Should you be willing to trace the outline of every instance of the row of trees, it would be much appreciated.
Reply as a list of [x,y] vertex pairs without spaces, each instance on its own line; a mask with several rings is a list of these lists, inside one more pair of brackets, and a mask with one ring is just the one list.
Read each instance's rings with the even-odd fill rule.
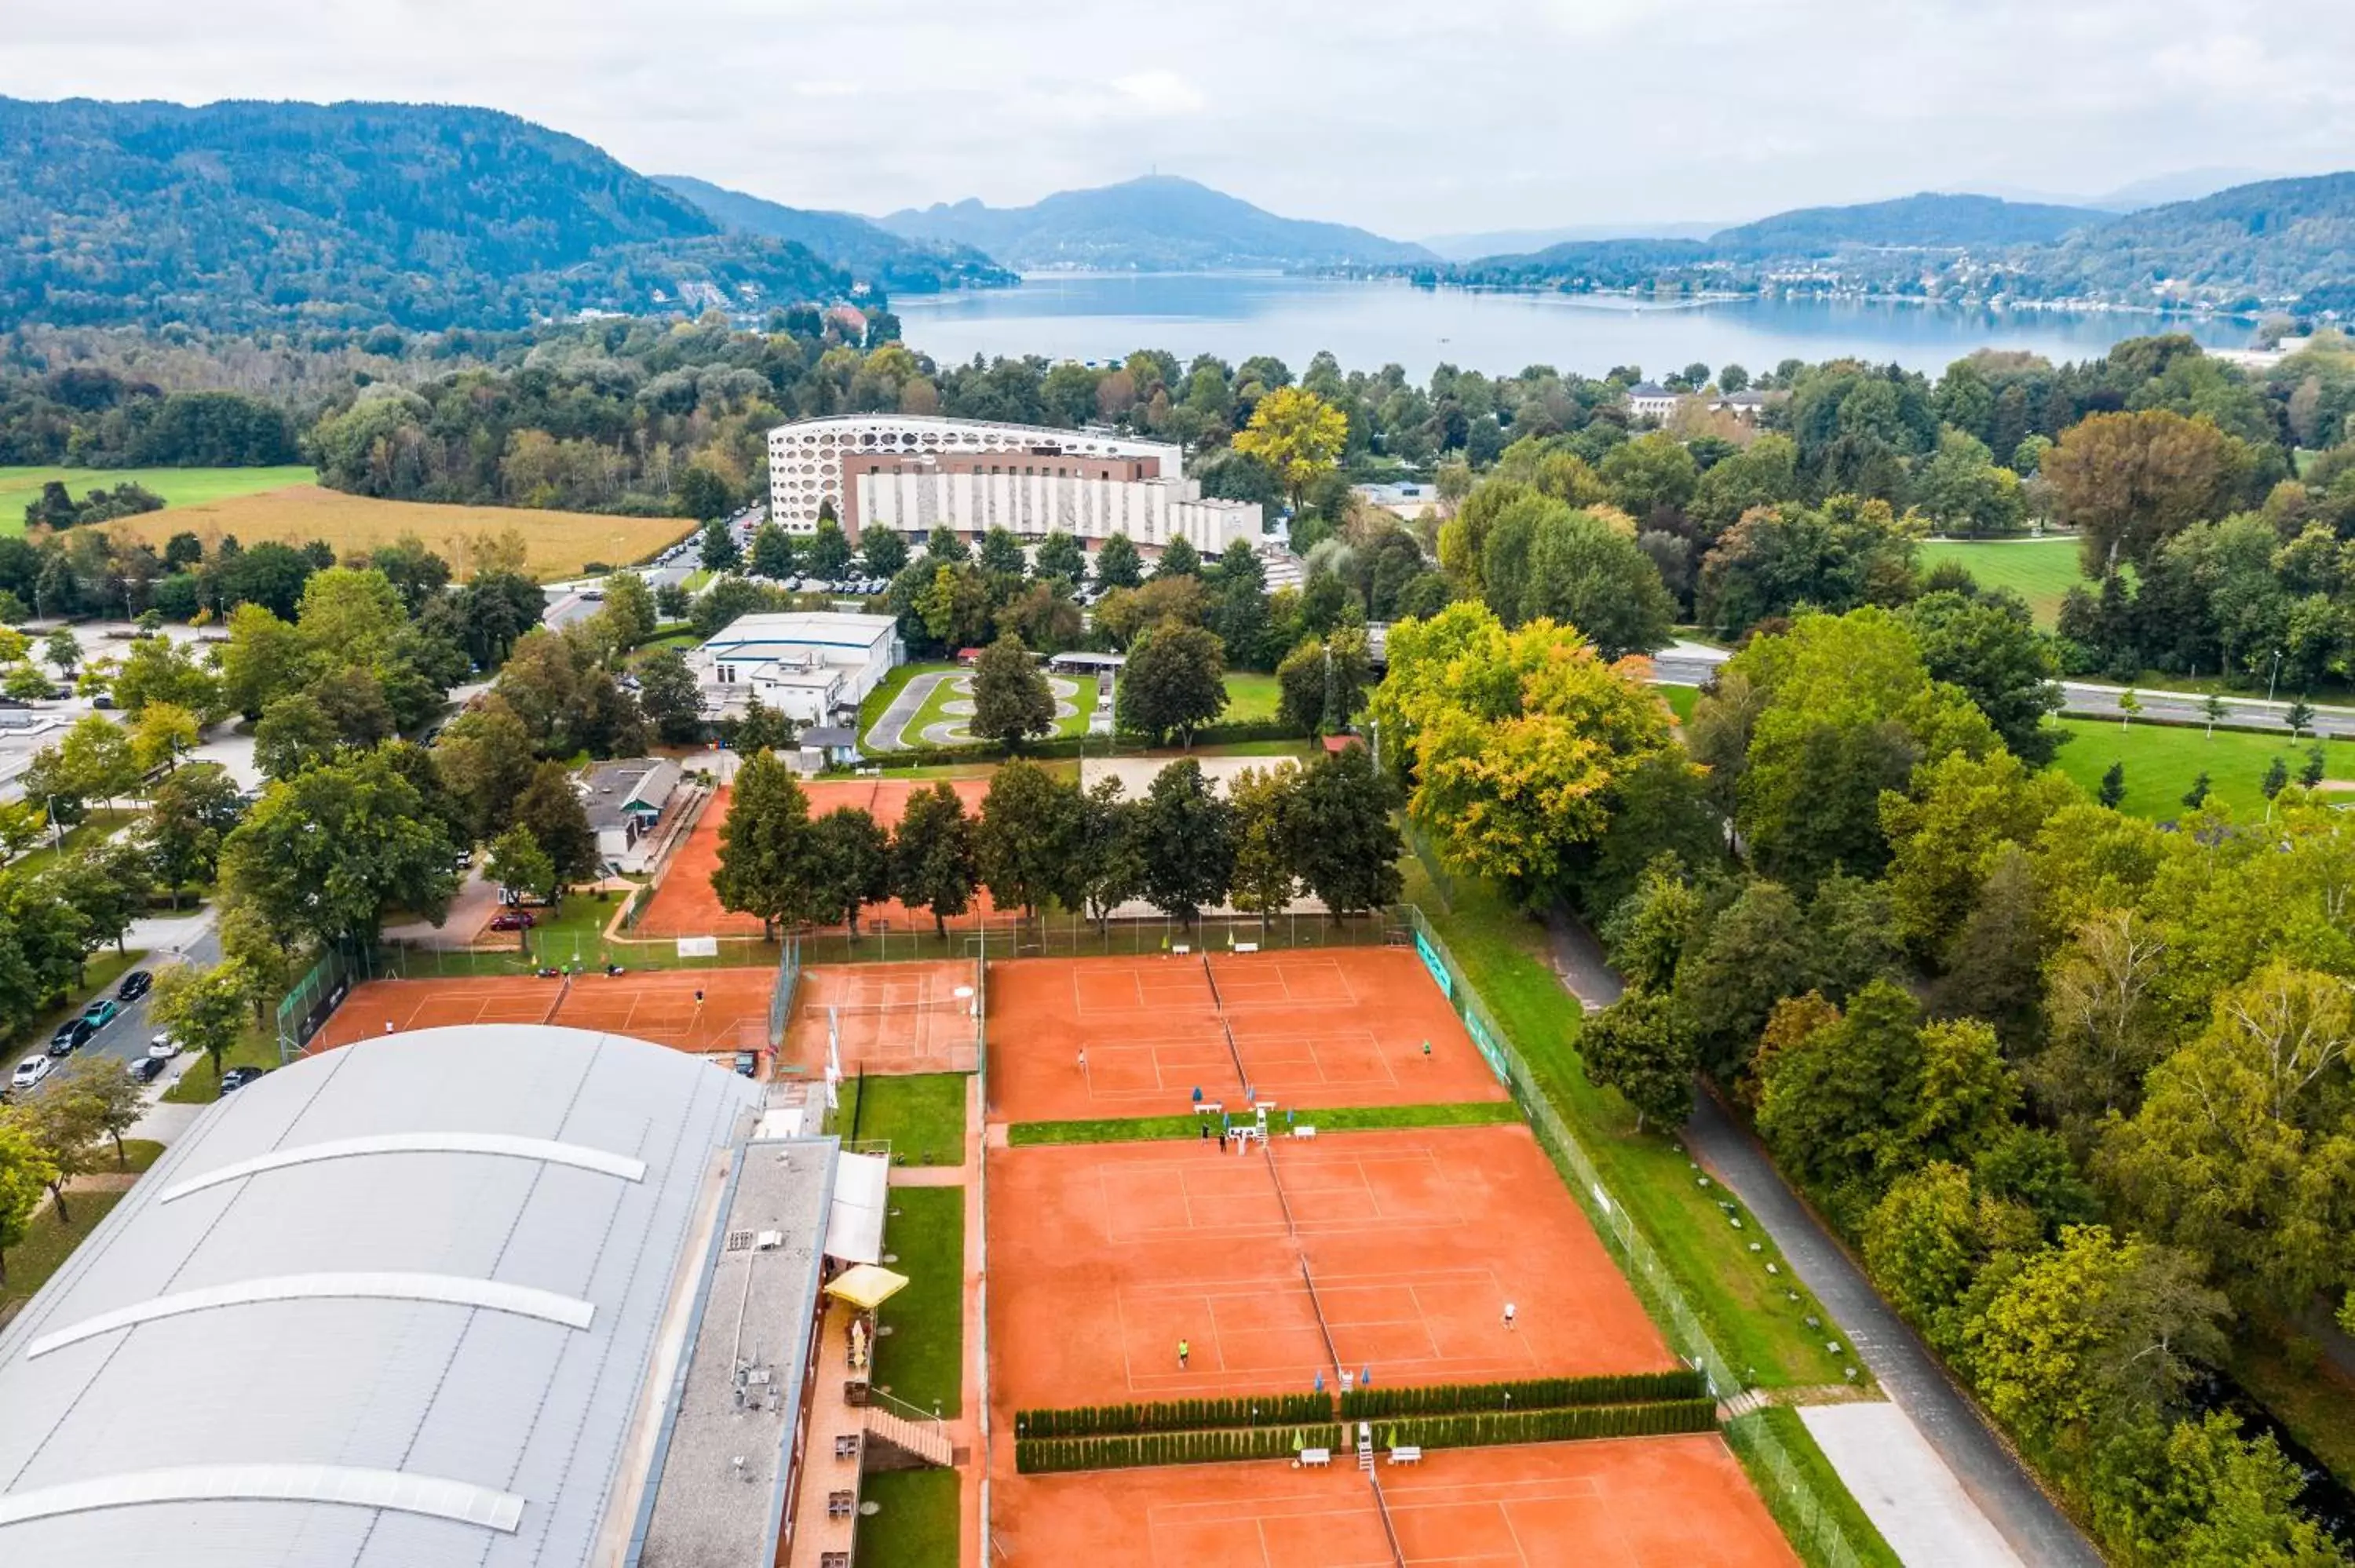
[[1700,1072],[1749,1108],[1779,1162],[1857,1245],[1877,1283],[1949,1361],[2117,1560],[2137,1563],[2340,1562],[2344,1552],[2295,1507],[2301,1478],[2273,1446],[2202,1406],[2199,1389],[2239,1336],[2301,1344],[2300,1315],[2355,1288],[2340,1150],[2355,1145],[2355,960],[2340,886],[2349,840],[2337,814],[2285,788],[2265,825],[2241,825],[2211,801],[2171,832],[2118,813],[2012,753],[1996,713],[1933,669],[1932,648],[1953,629],[1871,607],[1761,634],[1728,664],[1678,739],[1632,671],[1610,667],[1575,633],[1538,620],[1510,630],[1477,605],[1391,630],[1391,674],[1373,699],[1411,819],[1452,865],[1494,878],[1534,906],[1565,896],[1597,919],[1627,994],[1584,1030],[1581,1055],[1646,1121],[1681,1122]]
[[1137,898],[1189,925],[1206,909],[1226,905],[1265,920],[1306,893],[1338,918],[1376,911],[1399,895],[1398,843],[1387,790],[1363,750],[1354,747],[1307,766],[1243,770],[1222,794],[1191,758],[1164,767],[1142,799],[1128,800],[1116,778],[1086,789],[1019,758],[998,768],[976,812],[968,813],[955,790],[944,783],[912,795],[899,822],[888,831],[862,809],[841,807],[812,819],[806,797],[785,767],[767,753],[749,757],[736,778],[712,885],[723,907],[760,916],[765,927],[843,924],[856,938],[862,910],[888,899],[931,913],[938,930],[976,907],[984,892],[996,908],[1032,916],[1056,906],[1106,923],[1120,906]]
[[0,1287],[5,1287],[6,1252],[25,1240],[32,1221],[45,1199],[56,1206],[60,1222],[71,1224],[73,1213],[66,1188],[75,1179],[100,1171],[110,1162],[119,1170],[126,1161],[123,1136],[139,1121],[146,1108],[140,1086],[112,1059],[91,1057],[72,1062],[52,1076],[28,1103],[0,1108]]

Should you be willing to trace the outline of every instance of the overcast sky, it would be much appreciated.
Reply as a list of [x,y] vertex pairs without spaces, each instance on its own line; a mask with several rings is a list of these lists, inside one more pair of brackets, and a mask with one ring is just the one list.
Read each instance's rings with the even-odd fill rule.
[[1394,236],[1639,220],[1739,220],[1786,207],[1967,187],[2091,194],[2172,171],[2217,165],[2288,174],[2355,166],[2355,5],[2340,0],[1749,0],[1707,6],[1631,0],[1189,0],[1166,5],[1049,0],[0,0],[0,92],[25,97],[385,99],[498,107],[591,140],[641,172],[688,173],[789,204],[874,212],[974,196],[1001,206],[1148,172],[1184,174],[1286,214],[1357,223]]

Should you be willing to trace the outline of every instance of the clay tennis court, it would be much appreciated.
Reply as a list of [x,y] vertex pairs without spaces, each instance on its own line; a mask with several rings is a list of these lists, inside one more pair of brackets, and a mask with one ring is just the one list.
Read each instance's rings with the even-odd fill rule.
[[[655,893],[629,934],[634,938],[658,938],[689,936],[762,936],[762,923],[753,916],[722,910],[709,883],[719,865],[719,832],[729,808],[731,789],[719,788],[694,826],[668,860]],[[877,778],[803,781],[813,819],[842,806],[868,810],[887,830],[897,825],[913,791],[932,787],[932,782]],[[932,921],[929,913],[889,901],[869,906],[862,920],[887,922],[892,930],[928,927]],[[976,811],[988,788],[989,779],[948,780],[970,815]],[[976,891],[974,907],[951,926],[992,911],[986,894]]]
[[1386,1568],[1397,1563],[1494,1568],[1789,1568],[1798,1561],[1721,1439],[1701,1435],[1430,1451],[1418,1467],[1380,1466],[1378,1476],[1401,1551],[1394,1558],[1369,1481],[1341,1457],[1330,1469],[1294,1469],[1287,1462],[1234,1463],[1039,1476],[1002,1476],[996,1480],[992,1543],[1009,1568],[1095,1563],[1143,1563],[1155,1568]]
[[566,982],[527,976],[378,980],[357,985],[311,1044],[314,1052],[383,1033],[389,1022],[395,1032],[486,1022],[546,1023],[622,1034],[696,1053],[768,1049],[768,1007],[776,973],[765,968],[629,972],[613,978],[591,971]]
[[[1216,1140],[1014,1148],[992,1152],[989,1193],[992,1385],[1007,1411],[1310,1388],[1319,1372],[1333,1387],[1342,1368],[1395,1384],[1475,1382],[1672,1368],[1677,1363],[1526,1127],[1490,1126],[1357,1132],[1313,1139],[1276,1138],[1268,1150],[1221,1153]],[[1182,1368],[1174,1351],[1183,1338],[1192,1352]],[[1514,1327],[1501,1322],[1506,1301],[1518,1307]]]
[[1248,1089],[1284,1107],[1377,1106],[1504,1100],[1508,1093],[1474,1046],[1451,1006],[1411,948],[1370,948],[1263,953],[1018,960],[990,966],[990,1113],[1009,1122],[1167,1115],[1189,1109],[1194,1088],[1238,1111]]
[[780,1061],[812,1074],[823,1070],[826,1060],[830,1007],[838,1011],[841,1065],[846,1074],[972,1072],[977,1061],[978,1030],[974,1013],[976,965],[969,960],[808,967],[800,976]]

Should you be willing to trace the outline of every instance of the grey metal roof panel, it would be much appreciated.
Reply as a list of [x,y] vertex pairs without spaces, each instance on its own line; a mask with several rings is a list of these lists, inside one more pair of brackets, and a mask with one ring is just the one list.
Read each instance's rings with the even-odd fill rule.
[[[658,1046],[580,1032],[506,1024],[420,1032],[360,1044],[266,1076],[214,1109],[177,1144],[0,1340],[0,1496],[186,1462],[191,1455],[391,1469],[510,1491],[527,1499],[514,1536],[392,1511],[280,1501],[158,1502],[0,1526],[0,1558],[12,1568],[165,1560],[195,1568],[218,1563],[552,1565],[581,1562],[594,1535],[628,1427],[640,1410],[653,1343],[716,1160],[759,1092],[741,1079]],[[163,1295],[285,1275],[366,1269],[453,1275],[575,1297],[594,1308],[588,1329],[417,1299],[270,1300],[138,1324],[27,1360],[32,1340]],[[160,1203],[172,1182],[282,1147],[332,1139],[453,1129],[553,1139],[646,1160],[644,1182],[561,1165],[477,1153],[373,1154],[264,1172]]]

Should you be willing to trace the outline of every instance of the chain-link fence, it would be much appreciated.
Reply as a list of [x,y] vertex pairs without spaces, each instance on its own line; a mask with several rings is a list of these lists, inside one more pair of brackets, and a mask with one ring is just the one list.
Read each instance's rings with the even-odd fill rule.
[[[1614,1198],[1595,1164],[1544,1090],[1508,1033],[1497,1023],[1463,969],[1421,909],[1409,904],[1399,912],[1434,980],[1454,1003],[1475,1044],[1502,1077],[1536,1135],[1676,1352],[1708,1378],[1710,1393],[1721,1402],[1742,1392],[1742,1381],[1695,1313],[1673,1274],[1620,1202]],[[1823,1568],[1859,1568],[1861,1559],[1849,1542],[1843,1528],[1764,1419],[1752,1415],[1726,1425],[1728,1440],[1749,1462],[1771,1509]]]
[[339,944],[326,948],[305,973],[292,985],[276,1008],[276,1035],[282,1061],[290,1061],[303,1051],[324,1026],[354,986],[381,976],[377,971],[374,953],[364,946]]

